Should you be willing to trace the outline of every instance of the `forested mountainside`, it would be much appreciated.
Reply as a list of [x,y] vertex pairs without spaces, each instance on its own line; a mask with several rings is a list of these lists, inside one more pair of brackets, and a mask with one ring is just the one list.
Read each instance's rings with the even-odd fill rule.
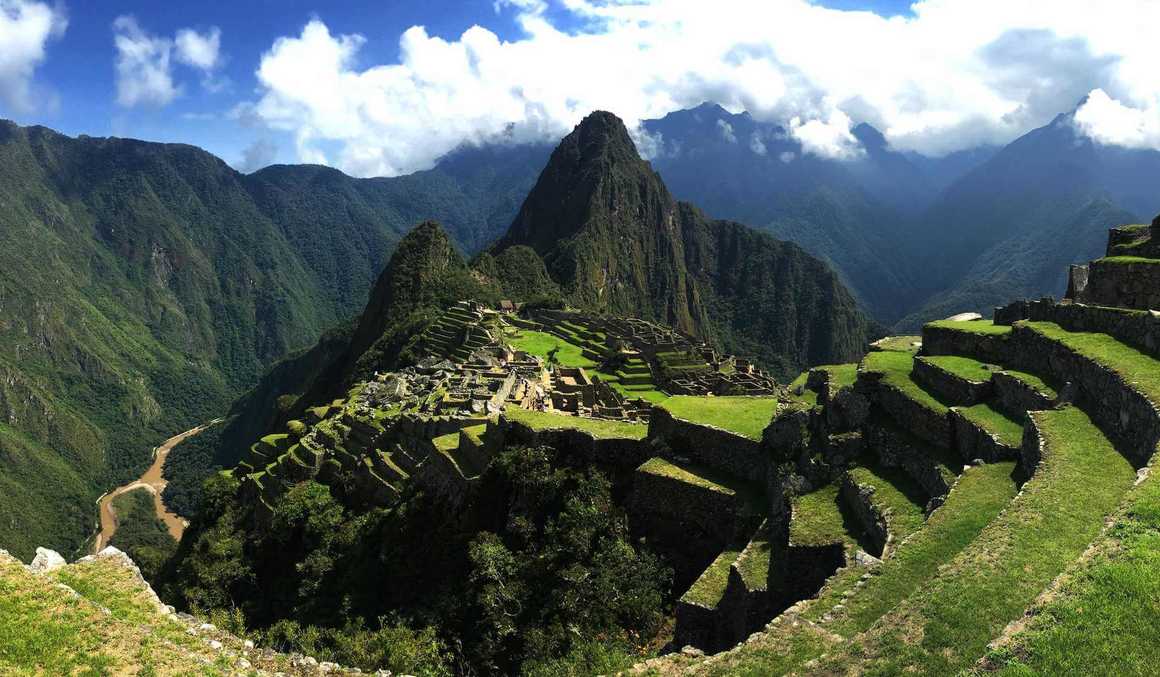
[[784,378],[807,365],[857,355],[875,329],[831,268],[791,243],[782,242],[737,223],[710,220],[694,205],[676,202],[650,164],[641,160],[622,122],[611,113],[592,113],[560,143],[508,232],[491,251],[500,253],[520,244],[537,252],[569,303],[579,308],[661,321],[689,333],[711,339],[726,350],[752,356]]
[[926,301],[899,324],[909,328],[952,312],[989,310],[1011,298],[1064,294],[1066,264],[1090,260],[1103,252],[1108,228],[1143,221],[1160,210],[1160,198],[1155,188],[1160,178],[1160,152],[1099,145],[1078,132],[1071,113],[1058,116],[1051,124],[1026,134],[950,186],[923,216],[911,235],[917,257],[926,263]]
[[323,332],[360,311],[380,267],[403,232],[422,218],[441,218],[463,246],[476,246],[497,219],[508,223],[543,160],[527,148],[464,150],[450,158],[447,166],[399,179],[358,180],[318,167],[274,167],[246,177],[208,153],[192,147],[110,138],[70,138],[41,127],[24,127],[0,122],[0,368],[0,507],[8,517],[0,525],[0,546],[26,557],[37,544],[75,553],[94,527],[96,496],[144,468],[154,443],[219,414],[276,359],[313,344]]

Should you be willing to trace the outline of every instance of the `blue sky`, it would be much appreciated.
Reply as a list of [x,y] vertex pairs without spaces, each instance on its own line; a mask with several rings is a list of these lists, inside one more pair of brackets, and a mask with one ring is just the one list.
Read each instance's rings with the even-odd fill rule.
[[[70,134],[113,135],[198,144],[244,170],[272,162],[323,162],[357,175],[392,175],[426,168],[455,145],[499,139],[552,140],[594,108],[612,109],[630,124],[708,100],[784,123],[807,151],[841,158],[858,152],[849,128],[862,121],[876,125],[896,147],[935,155],[983,143],[1004,143],[1089,98],[1076,123],[1101,142],[1160,148],[1160,51],[1146,28],[1160,23],[1160,4],[1152,0],[1111,0],[1097,8],[1086,0],[1059,0],[1045,13],[1040,0],[926,0],[915,7],[903,0],[717,0],[712,3],[687,0],[329,0],[243,0],[190,3],[134,0],[0,0],[0,115],[25,124],[43,124]],[[203,63],[182,48],[182,33],[204,47],[221,36]]]

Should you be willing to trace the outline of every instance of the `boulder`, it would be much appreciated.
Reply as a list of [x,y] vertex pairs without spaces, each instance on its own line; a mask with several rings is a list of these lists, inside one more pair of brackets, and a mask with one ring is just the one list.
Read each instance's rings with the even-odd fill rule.
[[68,564],[63,557],[57,552],[42,547],[38,547],[34,558],[29,566],[30,570],[35,573],[46,573],[63,567]]

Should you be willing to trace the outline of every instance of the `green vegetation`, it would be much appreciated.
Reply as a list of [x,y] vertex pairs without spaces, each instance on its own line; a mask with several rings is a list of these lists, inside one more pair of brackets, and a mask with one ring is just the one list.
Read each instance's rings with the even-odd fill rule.
[[1039,376],[1025,372],[1007,369],[1003,369],[1004,373],[1022,382],[1049,399],[1053,399],[1058,397],[1058,392]]
[[533,411],[510,407],[505,410],[505,416],[510,420],[526,425],[534,430],[573,429],[587,433],[599,439],[625,439],[642,440],[647,436],[648,428],[646,424],[581,417],[558,413]]
[[877,341],[873,346],[879,351],[897,351],[915,353],[919,348],[914,344],[921,344],[922,337],[918,335],[905,335],[888,337]]
[[866,634],[853,641],[848,650],[827,657],[823,666],[850,665],[852,660],[863,661],[864,669],[886,675],[914,671],[924,674],[948,674],[967,667],[984,654],[987,644],[1011,621],[1017,619],[1040,592],[1089,544],[1134,479],[1134,470],[1081,411],[1073,408],[1036,414],[1046,440],[1045,456],[1034,477],[1024,487],[1024,492],[967,547],[918,593],[887,614]]
[[882,374],[882,382],[897,388],[903,392],[906,396],[925,407],[939,414],[945,414],[948,409],[947,405],[940,401],[935,396],[924,389],[911,378],[914,358],[912,353],[896,351],[869,352],[862,362],[862,369],[867,372]]
[[654,457],[645,462],[638,468],[638,472],[643,472],[664,477],[720,493],[732,495],[736,493],[733,488],[724,483],[719,483],[715,474],[705,469],[685,464],[679,465],[659,457]]
[[992,336],[996,336],[1005,335],[1011,332],[1012,327],[1003,325],[995,325],[992,320],[954,321],[948,321],[944,320],[927,323],[924,327],[950,330]]
[[850,536],[840,506],[839,489],[836,484],[829,484],[812,492],[794,497],[791,502],[790,543],[796,546],[815,546],[836,543],[850,544],[854,541]]
[[923,527],[925,520],[924,507],[927,500],[921,489],[906,473],[898,469],[877,466],[852,468],[849,472],[851,478],[857,485],[873,487],[874,491],[870,499],[880,512],[886,515],[888,527],[894,543],[899,543]]
[[831,365],[824,365],[813,368],[815,369],[825,371],[829,374],[835,385],[839,388],[853,386],[857,377],[857,372],[859,367],[859,363],[847,363],[849,364]]
[[1153,402],[1160,402],[1160,361],[1105,334],[1097,333],[1069,332],[1052,323],[1040,322],[1029,322],[1024,325],[1034,331],[1065,346],[1076,353],[1089,358],[1120,375],[1129,383],[1136,387]]
[[1101,258],[1094,261],[1095,263],[1121,265],[1132,264],[1146,264],[1153,265],[1160,264],[1160,259],[1152,258],[1148,258],[1137,256],[1123,255],[1125,256],[1114,256]]
[[943,370],[968,381],[979,382],[989,381],[993,372],[1000,370],[995,365],[989,365],[973,359],[959,356],[925,356],[923,360]]
[[986,403],[982,403],[969,407],[964,407],[957,409],[963,416],[984,430],[997,436],[1002,443],[1010,447],[1017,448],[1021,445],[1023,434],[1023,424],[1010,418]]
[[727,549],[721,552],[680,599],[685,602],[699,605],[708,608],[714,608],[721,599],[725,591],[728,582],[730,569],[740,553],[740,548],[735,549]]
[[753,440],[760,440],[764,430],[770,423],[777,409],[777,399],[772,397],[716,396],[701,397],[695,396],[674,396],[664,401],[660,406],[677,418],[695,423],[709,425],[736,433]]
[[176,551],[177,543],[162,520],[156,514],[153,495],[150,491],[140,488],[117,496],[112,503],[117,518],[117,528],[110,544],[120,549],[130,556],[141,570],[146,579],[153,580],[166,560]]
[[520,329],[518,334],[506,336],[505,341],[515,349],[524,351],[565,367],[576,367],[589,369],[597,366],[596,362],[583,356],[581,347],[568,342],[549,333]]
[[1072,566],[1056,594],[1036,611],[1025,630],[1016,635],[1012,643],[992,653],[988,661],[1003,674],[1019,675],[1042,674],[1083,674],[1096,665],[1102,673],[1122,675],[1150,675],[1160,663],[1160,648],[1155,641],[1157,606],[1160,602],[1160,484],[1153,477],[1133,491],[1111,529],[1097,542],[1093,556]]

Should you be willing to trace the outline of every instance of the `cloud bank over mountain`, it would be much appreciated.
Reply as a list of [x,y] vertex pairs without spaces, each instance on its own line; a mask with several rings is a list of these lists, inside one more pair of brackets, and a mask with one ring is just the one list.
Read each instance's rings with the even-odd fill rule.
[[847,158],[859,152],[850,126],[863,120],[882,130],[893,147],[935,156],[983,144],[1004,143],[1070,109],[1094,90],[1079,120],[1091,138],[1107,143],[1160,144],[1160,133],[1139,129],[1138,118],[1155,117],[1160,100],[1160,48],[1144,31],[1160,21],[1160,3],[1138,0],[1107,3],[1096,13],[1086,0],[1053,2],[1049,12],[1036,0],[927,0],[913,4],[911,15],[886,18],[870,12],[838,11],[800,0],[723,0],[712,3],[666,0],[628,4],[613,0],[497,3],[497,11],[516,12],[526,36],[508,43],[478,25],[449,42],[416,25],[402,34],[396,63],[365,65],[358,59],[365,36],[332,34],[322,19],[311,20],[299,35],[279,38],[263,56],[258,71],[261,95],[243,109],[271,127],[293,133],[302,160],[332,164],[357,175],[392,175],[429,167],[436,158],[464,142],[501,138],[520,140],[558,137],[592,109],[613,110],[631,123],[710,100],[761,118],[783,120],[808,153]]

